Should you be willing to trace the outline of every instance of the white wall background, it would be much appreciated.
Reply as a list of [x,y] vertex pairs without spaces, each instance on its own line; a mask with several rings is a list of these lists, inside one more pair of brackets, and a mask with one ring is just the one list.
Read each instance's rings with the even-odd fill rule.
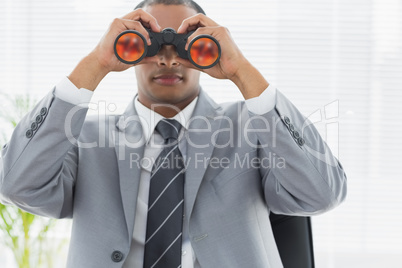
[[[348,175],[348,196],[346,202],[334,211],[313,218],[313,224],[316,267],[368,268],[375,267],[402,267],[402,232],[401,228],[402,212],[401,140],[402,70],[402,0],[221,0],[199,0],[198,2],[212,19],[229,28],[233,37],[246,56],[264,75],[293,101],[305,115],[310,115],[334,152],[338,155]],[[30,93],[40,98],[53,88],[97,43],[113,18],[122,16],[132,10],[138,1],[120,0],[35,0],[0,0],[0,92],[9,94]],[[111,73],[100,84],[94,96],[93,102],[103,100],[117,105],[116,113],[121,113],[136,91],[136,83],[133,68],[121,73]],[[218,102],[242,99],[241,95],[232,82],[212,79],[203,74],[202,87]],[[10,268],[14,267],[9,251],[0,250],[0,266]],[[64,236],[69,236],[69,228],[59,230]]]

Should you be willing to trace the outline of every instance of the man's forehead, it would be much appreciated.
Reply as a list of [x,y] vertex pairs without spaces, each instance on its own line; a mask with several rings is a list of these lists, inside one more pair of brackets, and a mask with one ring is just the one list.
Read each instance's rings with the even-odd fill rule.
[[198,13],[193,8],[183,5],[171,5],[157,4],[155,5],[145,6],[144,9],[146,11],[156,18],[159,25],[163,28],[169,27],[175,29],[176,31],[181,24],[183,20]]

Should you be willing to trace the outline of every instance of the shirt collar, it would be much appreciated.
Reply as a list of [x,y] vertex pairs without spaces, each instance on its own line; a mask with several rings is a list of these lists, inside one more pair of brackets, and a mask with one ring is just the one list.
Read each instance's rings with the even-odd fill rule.
[[[146,138],[146,142],[148,143],[153,132],[155,128],[159,121],[166,118],[152,110],[140,103],[137,95],[134,100],[134,105],[141,122],[142,127],[144,136]],[[183,128],[187,130],[188,128],[189,121],[194,110],[198,99],[198,95],[193,101],[171,119],[175,119],[181,124]]]

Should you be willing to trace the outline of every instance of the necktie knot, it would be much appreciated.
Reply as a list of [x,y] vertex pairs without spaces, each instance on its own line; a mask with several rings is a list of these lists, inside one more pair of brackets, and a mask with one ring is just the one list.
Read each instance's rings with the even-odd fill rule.
[[179,135],[180,130],[182,126],[179,122],[173,119],[163,119],[158,122],[156,129],[161,135],[165,141],[169,141],[169,139],[172,139],[177,140]]

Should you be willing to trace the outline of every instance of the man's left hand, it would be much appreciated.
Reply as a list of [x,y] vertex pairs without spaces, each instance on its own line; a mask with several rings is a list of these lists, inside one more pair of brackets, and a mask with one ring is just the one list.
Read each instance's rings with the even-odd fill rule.
[[219,62],[211,68],[207,69],[200,69],[195,66],[188,60],[182,59],[178,57],[177,61],[187,67],[199,70],[206,73],[212,77],[219,79],[228,79],[234,82],[238,87],[246,99],[258,96],[269,84],[262,76],[255,67],[251,65],[249,61],[244,56],[232,38],[229,30],[225,27],[221,26],[204,14],[200,13],[184,20],[178,29],[177,33],[182,34],[195,30],[195,32],[187,39],[186,50],[188,49],[188,45],[196,36],[204,34],[214,37],[219,43],[221,47],[221,56]]
[[187,39],[186,50],[188,49],[188,45],[196,36],[204,34],[209,35],[217,39],[221,47],[221,57],[219,62],[214,67],[207,69],[199,69],[193,65],[188,61],[182,61],[188,67],[194,68],[204,72],[215,78],[222,79],[230,79],[237,74],[241,65],[246,63],[247,61],[235,43],[230,34],[229,30],[225,27],[219,25],[211,19],[203,14],[200,13],[184,20],[178,30],[178,33],[182,34],[194,30],[196,31]]

